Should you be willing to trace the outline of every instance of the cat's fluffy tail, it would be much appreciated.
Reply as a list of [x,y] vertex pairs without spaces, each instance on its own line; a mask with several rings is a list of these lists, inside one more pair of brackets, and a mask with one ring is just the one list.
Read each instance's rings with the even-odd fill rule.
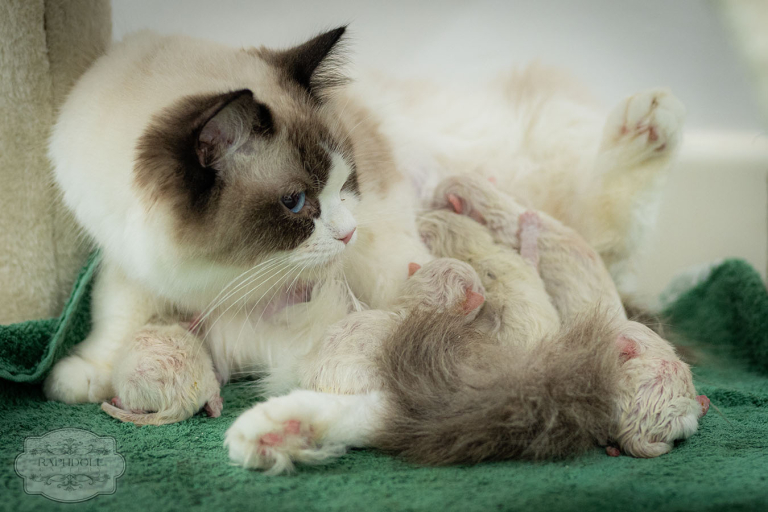
[[379,448],[398,453],[415,462],[435,465],[515,458],[522,459],[550,459],[571,456],[607,442],[614,411],[618,386],[619,351],[616,345],[617,333],[607,318],[596,312],[565,326],[558,335],[541,343],[536,349],[525,351],[500,347],[469,327],[459,318],[444,318],[422,314],[411,315],[388,341],[379,361],[390,398],[388,420],[377,440]]

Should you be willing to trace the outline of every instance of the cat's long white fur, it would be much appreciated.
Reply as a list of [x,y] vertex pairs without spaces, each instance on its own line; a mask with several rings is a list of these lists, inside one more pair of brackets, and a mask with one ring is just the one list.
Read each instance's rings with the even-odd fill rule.
[[[632,260],[652,222],[658,196],[679,139],[682,106],[666,91],[646,92],[623,101],[608,120],[566,76],[537,66],[469,94],[453,92],[430,85],[394,83],[377,77],[360,79],[327,105],[343,118],[349,102],[364,106],[364,119],[373,118],[392,152],[397,166],[384,192],[361,175],[361,201],[341,189],[351,170],[343,158],[334,155],[329,180],[321,198],[324,210],[312,238],[291,253],[278,253],[253,268],[218,265],[186,253],[167,237],[170,220],[159,207],[145,207],[133,179],[137,144],[152,117],[183,96],[248,88],[263,92],[265,101],[283,101],[275,88],[275,71],[249,53],[193,38],[161,36],[146,32],[128,37],[82,77],[63,107],[51,138],[50,155],[66,203],[104,252],[103,268],[95,287],[93,307],[94,328],[88,338],[54,368],[45,385],[48,397],[70,403],[105,400],[112,394],[109,376],[116,348],[157,314],[172,310],[186,315],[209,314],[208,348],[225,377],[253,371],[271,373],[272,393],[281,393],[295,384],[296,361],[311,350],[325,327],[350,311],[349,292],[374,309],[389,304],[407,273],[408,262],[424,263],[432,259],[415,230],[415,213],[443,176],[470,172],[498,180],[498,186],[575,228],[599,251],[622,288],[631,290]],[[376,395],[346,397],[297,391],[260,405],[322,414],[335,443],[355,446],[377,423],[380,410]],[[624,158],[638,151],[617,136],[630,110],[640,110],[639,118],[653,124],[667,148],[651,158]],[[298,277],[324,283],[316,290],[320,299],[292,306],[272,318],[264,314],[268,301]],[[357,225],[357,233],[349,246],[340,245],[338,236]],[[651,120],[651,103],[661,100],[663,115]],[[121,130],[107,130],[118,118]],[[314,263],[333,260],[337,263],[318,267]],[[349,123],[352,139],[359,123]],[[152,56],[152,69],[146,69],[148,55]],[[248,422],[248,411],[237,422]]]

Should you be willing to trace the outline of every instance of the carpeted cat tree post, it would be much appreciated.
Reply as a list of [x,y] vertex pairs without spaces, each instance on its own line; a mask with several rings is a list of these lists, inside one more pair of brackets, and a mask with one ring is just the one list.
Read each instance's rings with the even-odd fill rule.
[[58,108],[73,83],[107,47],[111,40],[111,9],[109,0],[0,0],[0,324],[58,315],[91,245],[81,237],[71,216],[64,207],[52,180],[51,168],[46,155],[47,139]]

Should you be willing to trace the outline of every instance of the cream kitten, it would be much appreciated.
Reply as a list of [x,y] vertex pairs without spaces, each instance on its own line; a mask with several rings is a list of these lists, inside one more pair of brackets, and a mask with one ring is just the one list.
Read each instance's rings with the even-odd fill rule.
[[[476,219],[488,227],[497,242],[524,250],[526,232],[536,234],[535,250],[542,280],[564,322],[594,310],[597,305],[609,314],[605,319],[617,335],[616,340],[625,361],[622,365],[616,401],[616,417],[610,436],[628,453],[638,457],[654,457],[671,451],[675,440],[688,438],[697,431],[698,419],[708,411],[709,401],[705,395],[696,396],[690,368],[678,358],[672,346],[646,326],[627,320],[617,291],[600,257],[576,232],[545,214],[529,212],[513,199],[485,180],[470,176],[447,179],[436,188],[435,207],[447,207]],[[472,231],[465,229],[458,235],[466,239]]]
[[485,290],[486,303],[480,313],[482,325],[477,327],[503,344],[532,348],[544,338],[555,335],[560,329],[560,318],[547,293],[534,261],[527,260],[514,250],[495,243],[489,230],[477,229],[477,223],[466,216],[458,216],[446,210],[437,210],[420,215],[416,221],[422,238],[435,256],[454,258],[470,263],[480,276]]
[[113,417],[140,425],[161,425],[185,420],[204,408],[210,417],[219,417],[224,403],[219,394],[220,387],[211,359],[201,340],[188,332],[186,327],[178,324],[168,325],[148,325],[122,346],[116,357],[121,363],[115,366],[112,382],[116,395],[110,403],[102,402],[102,409]]
[[[213,361],[225,381],[240,374],[267,373],[272,395],[295,387],[295,368],[322,338],[324,329],[356,309],[358,300],[374,308],[390,308],[406,278],[408,262],[425,264],[432,258],[416,231],[415,216],[443,174],[496,174],[501,190],[513,190],[532,204],[574,227],[596,247],[618,281],[631,282],[631,258],[652,220],[656,200],[679,141],[682,107],[667,91],[654,90],[629,97],[607,119],[575,92],[571,80],[534,67],[479,93],[456,96],[436,89],[365,79],[346,87],[333,62],[343,27],[287,50],[235,49],[191,38],[142,33],[127,38],[98,60],[74,87],[53,130],[49,151],[65,202],[103,251],[104,263],[93,290],[93,332],[53,369],[45,384],[47,397],[69,403],[102,401],[113,397],[112,374],[117,350],[158,315],[197,316]],[[367,444],[383,409],[380,393],[344,396],[302,390],[262,405],[293,413],[298,409],[304,426],[321,417],[330,446]],[[251,410],[235,424],[243,440],[259,439],[283,414],[261,416]],[[253,447],[248,443],[230,453],[239,461]]]

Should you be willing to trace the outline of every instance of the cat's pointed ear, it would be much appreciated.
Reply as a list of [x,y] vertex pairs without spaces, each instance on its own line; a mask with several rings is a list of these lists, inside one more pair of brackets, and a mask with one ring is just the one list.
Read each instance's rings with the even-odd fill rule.
[[271,63],[284,71],[289,79],[303,88],[312,96],[318,99],[322,98],[322,92],[346,82],[346,78],[340,71],[341,60],[339,57],[342,37],[346,30],[346,25],[333,30],[323,33],[300,45],[287,50],[267,52],[267,58]]
[[255,100],[252,92],[246,89],[220,95],[202,114],[200,126],[197,132],[197,138],[195,142],[195,150],[199,164],[204,167],[210,167],[227,155],[237,150],[255,133],[268,134],[272,132],[272,118],[268,108]]

